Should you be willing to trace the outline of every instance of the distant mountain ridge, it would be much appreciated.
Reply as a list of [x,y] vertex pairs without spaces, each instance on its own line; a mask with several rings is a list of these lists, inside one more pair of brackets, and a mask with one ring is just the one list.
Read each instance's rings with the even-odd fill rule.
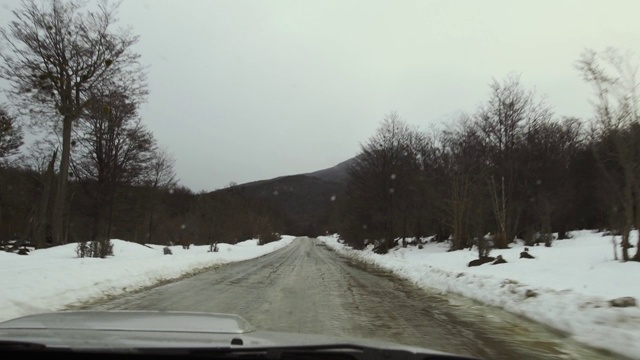
[[295,235],[310,235],[324,233],[328,224],[330,213],[338,198],[343,194],[349,178],[348,169],[356,158],[351,158],[332,167],[308,173],[284,176],[241,184],[217,191],[233,191],[247,198],[254,198],[264,200],[275,210],[279,212],[285,219],[288,233]]
[[349,179],[348,171],[349,167],[353,164],[357,157],[354,157],[329,168],[305,174],[305,175],[315,177],[321,179],[325,181],[331,181],[343,184],[347,183]]

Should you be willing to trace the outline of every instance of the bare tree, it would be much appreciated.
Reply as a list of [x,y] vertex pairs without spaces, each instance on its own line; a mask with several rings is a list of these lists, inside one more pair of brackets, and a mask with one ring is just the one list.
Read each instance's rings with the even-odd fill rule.
[[[41,175],[47,171],[51,159],[51,155],[55,152],[58,147],[57,140],[50,136],[45,136],[34,141],[26,148],[20,158],[20,165],[21,167],[30,169]],[[57,165],[57,161],[53,166]]]
[[494,80],[491,86],[491,96],[487,104],[480,108],[475,120],[480,132],[485,140],[493,171],[493,180],[489,179],[492,191],[493,207],[498,229],[495,239],[496,246],[502,248],[506,247],[508,242],[512,241],[517,230],[519,217],[522,209],[516,197],[518,182],[522,180],[523,166],[518,160],[518,151],[528,130],[535,128],[539,122],[550,120],[552,113],[550,109],[542,100],[537,100],[533,92],[525,90],[521,85],[519,77],[514,75],[510,75],[501,83]]
[[156,213],[156,209],[159,204],[159,197],[158,190],[166,190],[175,187],[177,184],[175,169],[175,158],[164,148],[160,148],[156,147],[151,154],[151,159],[147,165],[142,183],[148,188],[149,192],[147,200],[147,228],[146,239],[147,243],[153,242],[154,226],[154,220]]
[[411,212],[416,210],[417,190],[419,183],[419,157],[424,141],[423,136],[406,124],[397,113],[391,113],[384,118],[376,133],[362,147],[362,153],[355,160],[350,170],[351,181],[347,190],[349,215],[344,227],[351,235],[351,242],[357,246],[362,246],[361,242],[365,236],[372,240],[381,240],[375,250],[384,253],[392,246],[396,237],[405,237],[411,232],[412,220]]
[[162,188],[167,189],[175,186],[177,182],[175,168],[175,159],[171,153],[165,148],[156,147],[152,152],[150,161],[147,165],[147,168],[144,175],[143,184],[147,185],[155,189]]
[[23,145],[23,135],[21,127],[17,124],[15,119],[9,115],[3,107],[0,107],[0,162],[6,161],[7,158],[17,153],[19,148]]
[[441,155],[446,164],[446,172],[443,180],[447,182],[446,212],[444,212],[445,220],[451,229],[453,240],[451,244],[451,250],[460,250],[472,244],[474,239],[482,236],[484,231],[483,214],[485,198],[485,192],[482,185],[489,173],[489,167],[485,145],[477,128],[473,126],[470,118],[463,116],[457,124],[457,128],[446,131],[443,136],[446,151]]
[[[9,115],[3,107],[0,107],[0,168],[7,162],[8,158],[15,154],[23,143],[23,136],[21,128],[16,123],[15,119],[9,116]],[[2,206],[0,206],[0,225],[2,225]],[[0,193],[0,203],[3,203],[2,199],[4,194]]]
[[[83,117],[76,128],[74,149],[72,155],[72,167],[74,175],[81,181],[88,193],[92,195],[94,202],[94,222],[92,237],[94,241],[102,241],[106,244],[100,249],[108,249],[116,193],[122,185],[144,184],[154,160],[155,140],[152,134],[141,122],[137,114],[136,103],[131,101],[129,97],[118,88],[114,89],[102,89],[92,97]],[[101,225],[106,219],[106,227]]]
[[[616,49],[608,48],[602,54],[589,49],[583,53],[576,66],[583,76],[583,79],[593,87],[596,99],[593,103],[595,110],[595,118],[592,124],[593,137],[600,141],[595,153],[598,162],[608,182],[610,193],[614,198],[614,209],[620,209],[619,214],[620,220],[613,220],[621,225],[622,239],[622,261],[630,260],[628,250],[631,246],[629,241],[631,229],[638,229],[640,224],[640,162],[640,149],[637,140],[640,135],[640,95],[638,91],[640,84],[637,79],[638,65],[631,54],[622,54]],[[631,260],[640,261],[640,248]]]
[[86,10],[83,3],[74,0],[42,2],[34,0],[25,0],[21,8],[13,12],[15,18],[7,27],[0,29],[0,39],[5,45],[0,57],[0,76],[11,83],[9,98],[34,118],[38,119],[49,118],[61,127],[62,148],[58,181],[53,209],[53,233],[55,245],[66,242],[63,227],[63,221],[71,148],[71,137],[74,123],[83,116],[92,90],[106,80],[118,77],[130,77],[145,76],[138,62],[139,56],[130,49],[138,41],[138,37],[131,34],[130,29],[113,31],[117,6],[111,6],[105,2],[99,3],[96,10]]
[[34,182],[34,196],[35,202],[31,204],[32,210],[32,215],[27,219],[28,225],[25,231],[38,248],[52,245],[51,228],[51,206],[53,194],[53,190],[55,186],[55,165],[57,164],[58,156],[57,142],[54,136],[46,136],[33,142],[19,157],[16,163],[18,167],[27,173]]
[[522,163],[527,165],[523,167],[519,198],[529,204],[522,210],[525,215],[524,225],[526,229],[525,240],[529,246],[539,242],[544,242],[545,246],[551,246],[553,238],[552,229],[554,225],[558,233],[558,239],[566,238],[567,222],[574,212],[569,210],[574,200],[573,196],[575,192],[572,186],[572,180],[571,168],[583,140],[583,134],[581,122],[574,118],[565,118],[561,121],[547,120],[538,122],[534,128],[529,129],[526,133],[518,159]]

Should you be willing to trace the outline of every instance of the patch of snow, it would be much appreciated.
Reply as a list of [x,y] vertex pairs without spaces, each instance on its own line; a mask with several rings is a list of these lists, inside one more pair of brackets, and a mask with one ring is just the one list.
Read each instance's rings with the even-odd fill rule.
[[553,247],[529,246],[529,252],[535,259],[519,258],[525,246],[520,242],[507,249],[491,251],[490,256],[502,255],[509,263],[497,265],[486,264],[475,267],[467,267],[468,263],[478,257],[477,251],[463,250],[450,252],[448,243],[428,243],[423,245],[423,249],[413,246],[395,248],[384,255],[374,253],[372,244],[362,251],[354,250],[341,243],[337,235],[319,237],[327,246],[347,256],[388,269],[422,287],[445,293],[455,293],[521,315],[571,334],[578,341],[640,360],[640,306],[620,308],[610,306],[609,300],[630,296],[640,301],[640,281],[633,280],[640,271],[640,263],[614,261],[611,237],[588,230],[572,231],[573,239],[553,241]]
[[95,258],[78,258],[75,251],[77,244],[68,244],[51,248],[31,251],[28,256],[22,256],[12,253],[0,252],[0,321],[4,321],[12,318],[44,312],[57,311],[71,305],[108,296],[112,296],[153,285],[163,281],[174,279],[220,264],[251,259],[268,254],[291,243],[295,236],[282,235],[282,240],[258,246],[258,240],[247,240],[234,245],[218,243],[219,252],[209,252],[209,245],[192,246],[187,250],[179,246],[170,246],[173,255],[164,255],[162,245],[143,245],[122,240],[112,240],[114,255],[105,259]]

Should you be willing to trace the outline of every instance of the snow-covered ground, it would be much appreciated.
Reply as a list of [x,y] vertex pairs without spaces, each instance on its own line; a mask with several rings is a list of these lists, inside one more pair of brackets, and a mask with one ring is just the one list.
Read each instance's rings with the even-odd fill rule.
[[142,288],[164,281],[195,273],[206,268],[219,264],[250,259],[270,253],[291,243],[294,236],[282,236],[282,240],[259,246],[257,240],[248,240],[235,245],[219,244],[219,252],[209,252],[209,246],[191,246],[188,251],[179,246],[171,247],[173,255],[164,255],[163,246],[155,245],[142,245],[121,240],[112,240],[114,255],[105,259],[95,258],[78,258],[75,250],[77,244],[69,244],[57,247],[32,251],[26,256],[0,251],[0,321],[31,314],[60,310],[71,305]]
[[[492,251],[491,256],[502,255],[509,263],[497,265],[486,264],[478,267],[467,267],[468,262],[477,258],[477,252],[468,250],[448,252],[448,243],[428,243],[421,249],[414,246],[395,248],[385,255],[374,254],[371,247],[363,251],[352,250],[339,242],[337,236],[320,237],[323,242],[340,253],[387,268],[421,286],[444,292],[456,293],[527,317],[572,334],[576,340],[640,360],[640,307],[612,308],[608,301],[615,298],[630,296],[640,301],[640,263],[614,261],[611,236],[584,230],[572,232],[574,238],[554,242],[553,247],[530,247],[530,252],[536,259],[519,259],[525,245],[516,244],[510,249]],[[75,251],[76,244],[34,251],[25,256],[0,251],[0,321],[20,316],[63,309],[71,305],[142,288],[190,274],[215,265],[258,257],[286,246],[294,239],[284,235],[282,240],[261,246],[257,246],[257,240],[250,240],[235,245],[221,244],[218,252],[211,253],[208,246],[193,246],[188,251],[176,246],[172,247],[173,255],[163,255],[163,246],[139,244],[113,239],[115,255],[106,259],[78,258]]]
[[[529,252],[535,259],[519,258],[525,246],[517,243],[510,249],[492,251],[490,256],[502,255],[509,263],[494,265],[490,263],[477,267],[467,267],[468,262],[477,258],[477,251],[467,250],[448,252],[448,243],[428,243],[421,249],[414,246],[396,248],[384,255],[374,253],[371,246],[363,251],[354,250],[341,244],[337,235],[320,238],[325,244],[345,255],[386,268],[422,287],[442,292],[456,293],[527,317],[573,335],[576,340],[597,347],[605,349],[636,359],[640,359],[640,306],[621,308],[611,306],[608,301],[615,298],[630,296],[640,302],[640,263],[615,261],[611,236],[586,230],[572,232],[573,239],[555,241],[551,248],[540,246],[529,247]],[[636,249],[631,248],[629,253],[633,255]]]

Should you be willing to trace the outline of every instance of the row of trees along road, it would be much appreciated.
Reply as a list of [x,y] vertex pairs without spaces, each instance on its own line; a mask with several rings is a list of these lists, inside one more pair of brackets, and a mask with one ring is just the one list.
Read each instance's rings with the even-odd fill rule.
[[640,261],[640,250],[630,257],[629,233],[640,226],[640,125],[635,69],[630,57],[609,49],[602,54],[586,51],[577,63],[577,69],[595,89],[595,116],[587,121],[569,117],[556,118],[548,104],[522,85],[518,76],[513,75],[491,83],[489,99],[472,114],[462,115],[453,125],[422,131],[407,125],[396,112],[386,116],[375,134],[361,146],[361,152],[350,170],[351,179],[339,209],[341,222],[336,225],[343,239],[359,249],[369,241],[376,241],[376,251],[384,253],[400,239],[435,235],[440,240],[451,238],[451,250],[469,248],[490,233],[494,247],[506,248],[514,238],[523,238],[529,244],[543,243],[551,247],[554,231],[560,239],[565,238],[568,230],[580,228],[606,228],[622,234],[622,259]]
[[[39,247],[91,240],[93,248],[79,247],[83,253],[90,250],[90,256],[106,256],[111,250],[110,239],[116,237],[150,243],[186,243],[233,242],[280,231],[278,216],[262,204],[255,204],[232,194],[213,196],[197,194],[177,185],[173,157],[158,144],[152,133],[142,122],[137,110],[148,96],[147,72],[134,48],[139,39],[130,28],[116,28],[116,6],[103,1],[89,7],[85,2],[56,0],[45,2],[27,0],[14,13],[14,20],[0,30],[0,76],[11,85],[6,91],[14,114],[9,113],[6,106],[0,107],[0,171],[0,240],[19,239],[32,241]],[[44,135],[26,151],[20,152],[24,135],[16,118],[29,119],[29,127]],[[237,210],[237,215],[224,214],[223,204]]]

